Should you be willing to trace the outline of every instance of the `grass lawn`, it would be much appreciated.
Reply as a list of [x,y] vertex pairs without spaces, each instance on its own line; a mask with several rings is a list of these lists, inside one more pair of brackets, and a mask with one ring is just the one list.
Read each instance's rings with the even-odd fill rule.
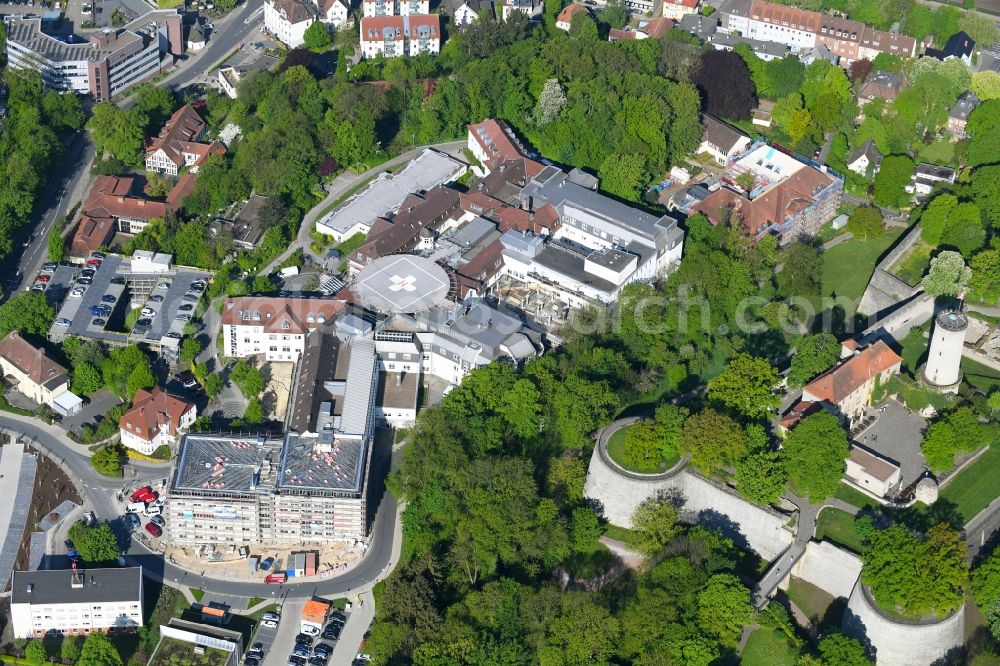
[[876,503],[873,499],[856,489],[841,481],[835,494],[836,498],[848,503],[858,508],[874,507]]
[[566,563],[567,570],[575,577],[579,579],[587,579],[600,577],[611,568],[615,560],[614,556],[604,544],[597,542],[586,552],[575,552]]
[[248,599],[246,607],[250,608],[265,600],[261,597],[252,597]]
[[799,651],[782,631],[766,627],[761,627],[750,634],[740,662],[744,666],[794,666],[797,662]]
[[141,312],[141,308],[136,308],[127,313],[124,321],[124,325],[127,331],[131,331],[133,329],[136,322],[140,317]]
[[201,602],[201,601],[204,596],[204,591],[198,588],[191,588],[190,591],[192,596],[197,602]]
[[931,247],[922,242],[918,242],[902,257],[891,268],[891,272],[899,278],[911,286],[916,286],[924,276],[930,265]]
[[150,666],[172,666],[176,664],[184,664],[188,666],[225,666],[229,661],[231,656],[229,652],[216,648],[202,646],[201,653],[195,653],[195,645],[168,637],[162,637],[152,659],[148,662]]
[[924,335],[926,331],[926,327],[922,326],[911,330],[900,342],[901,348],[901,354],[904,366],[911,376],[915,376],[920,362],[926,351],[929,343],[928,339]]
[[922,146],[918,152],[920,161],[935,164],[949,164],[954,160],[955,148],[955,144],[951,143],[948,139],[939,139],[928,145]]
[[789,598],[807,617],[814,625],[818,625],[825,617],[829,608],[835,600],[832,596],[818,587],[798,578],[791,577],[787,593]]
[[818,540],[827,540],[856,552],[861,552],[862,545],[854,530],[854,516],[840,509],[829,507],[822,510],[817,521],[815,537]]
[[637,465],[627,463],[624,452],[625,438],[627,431],[632,427],[630,426],[619,429],[613,433],[608,442],[608,452],[613,460],[627,470],[642,473],[654,473],[666,470],[673,466],[679,460],[679,456],[675,456],[668,460],[661,459],[659,462],[650,464],[648,463]]
[[957,477],[950,481],[941,492],[941,497],[955,504],[957,510],[965,523],[991,503],[1000,493],[1000,485],[997,481],[1000,477],[1000,445],[994,444],[971,465],[958,473]]
[[610,524],[605,527],[603,535],[611,539],[623,542],[627,542],[628,538],[632,531],[626,528],[615,526]]
[[855,238],[826,250],[822,255],[823,268],[822,281],[822,291],[825,296],[835,295],[859,301],[880,258],[906,230],[901,228],[892,228],[876,239],[866,240]]
[[1000,373],[992,368],[967,358],[963,357],[961,361],[961,368],[963,372],[964,379],[969,385],[978,390],[988,394],[1000,387]]

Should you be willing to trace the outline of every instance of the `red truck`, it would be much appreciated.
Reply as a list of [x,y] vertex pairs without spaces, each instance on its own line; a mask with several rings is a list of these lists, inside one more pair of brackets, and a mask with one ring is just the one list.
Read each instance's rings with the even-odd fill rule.
[[282,584],[286,582],[287,578],[286,574],[282,572],[283,573],[272,573],[265,577],[265,583],[270,584]]

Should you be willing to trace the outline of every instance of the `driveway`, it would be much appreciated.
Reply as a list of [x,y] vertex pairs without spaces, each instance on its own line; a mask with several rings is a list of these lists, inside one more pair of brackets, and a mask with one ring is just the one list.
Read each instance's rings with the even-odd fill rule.
[[282,605],[280,622],[274,638],[273,638],[270,651],[266,655],[262,666],[286,666],[288,659],[295,645],[295,638],[298,634],[300,629],[300,617],[305,604],[305,600],[292,600]]
[[79,433],[84,425],[90,425],[95,428],[98,423],[98,417],[103,418],[111,408],[123,402],[109,390],[103,389],[89,397],[89,404],[84,405],[80,412],[71,416],[63,417],[60,426],[68,432]]
[[857,434],[853,439],[862,446],[899,464],[901,468],[901,487],[905,488],[922,474],[925,468],[925,461],[920,450],[920,443],[923,438],[923,430],[926,426],[926,421],[918,415],[908,412],[904,406],[898,402],[890,399],[878,405],[876,409],[885,408],[884,412],[875,412],[877,418],[872,425]]

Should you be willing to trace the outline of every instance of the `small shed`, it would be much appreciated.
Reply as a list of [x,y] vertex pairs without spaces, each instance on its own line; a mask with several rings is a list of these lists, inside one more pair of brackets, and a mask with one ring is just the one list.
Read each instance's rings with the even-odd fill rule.
[[248,573],[255,573],[259,568],[260,559],[259,556],[252,556],[248,558]]
[[845,227],[849,220],[849,216],[845,214],[841,214],[832,219],[832,229],[839,230]]

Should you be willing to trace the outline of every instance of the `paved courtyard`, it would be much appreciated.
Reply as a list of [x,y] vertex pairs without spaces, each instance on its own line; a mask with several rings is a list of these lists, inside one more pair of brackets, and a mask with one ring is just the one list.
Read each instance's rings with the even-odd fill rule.
[[890,399],[876,406],[875,410],[885,408],[884,412],[875,411],[876,420],[867,428],[856,435],[854,439],[863,446],[899,464],[901,468],[901,483],[904,488],[918,478],[925,468],[925,463],[920,448],[926,421],[918,415],[908,412],[901,403]]

